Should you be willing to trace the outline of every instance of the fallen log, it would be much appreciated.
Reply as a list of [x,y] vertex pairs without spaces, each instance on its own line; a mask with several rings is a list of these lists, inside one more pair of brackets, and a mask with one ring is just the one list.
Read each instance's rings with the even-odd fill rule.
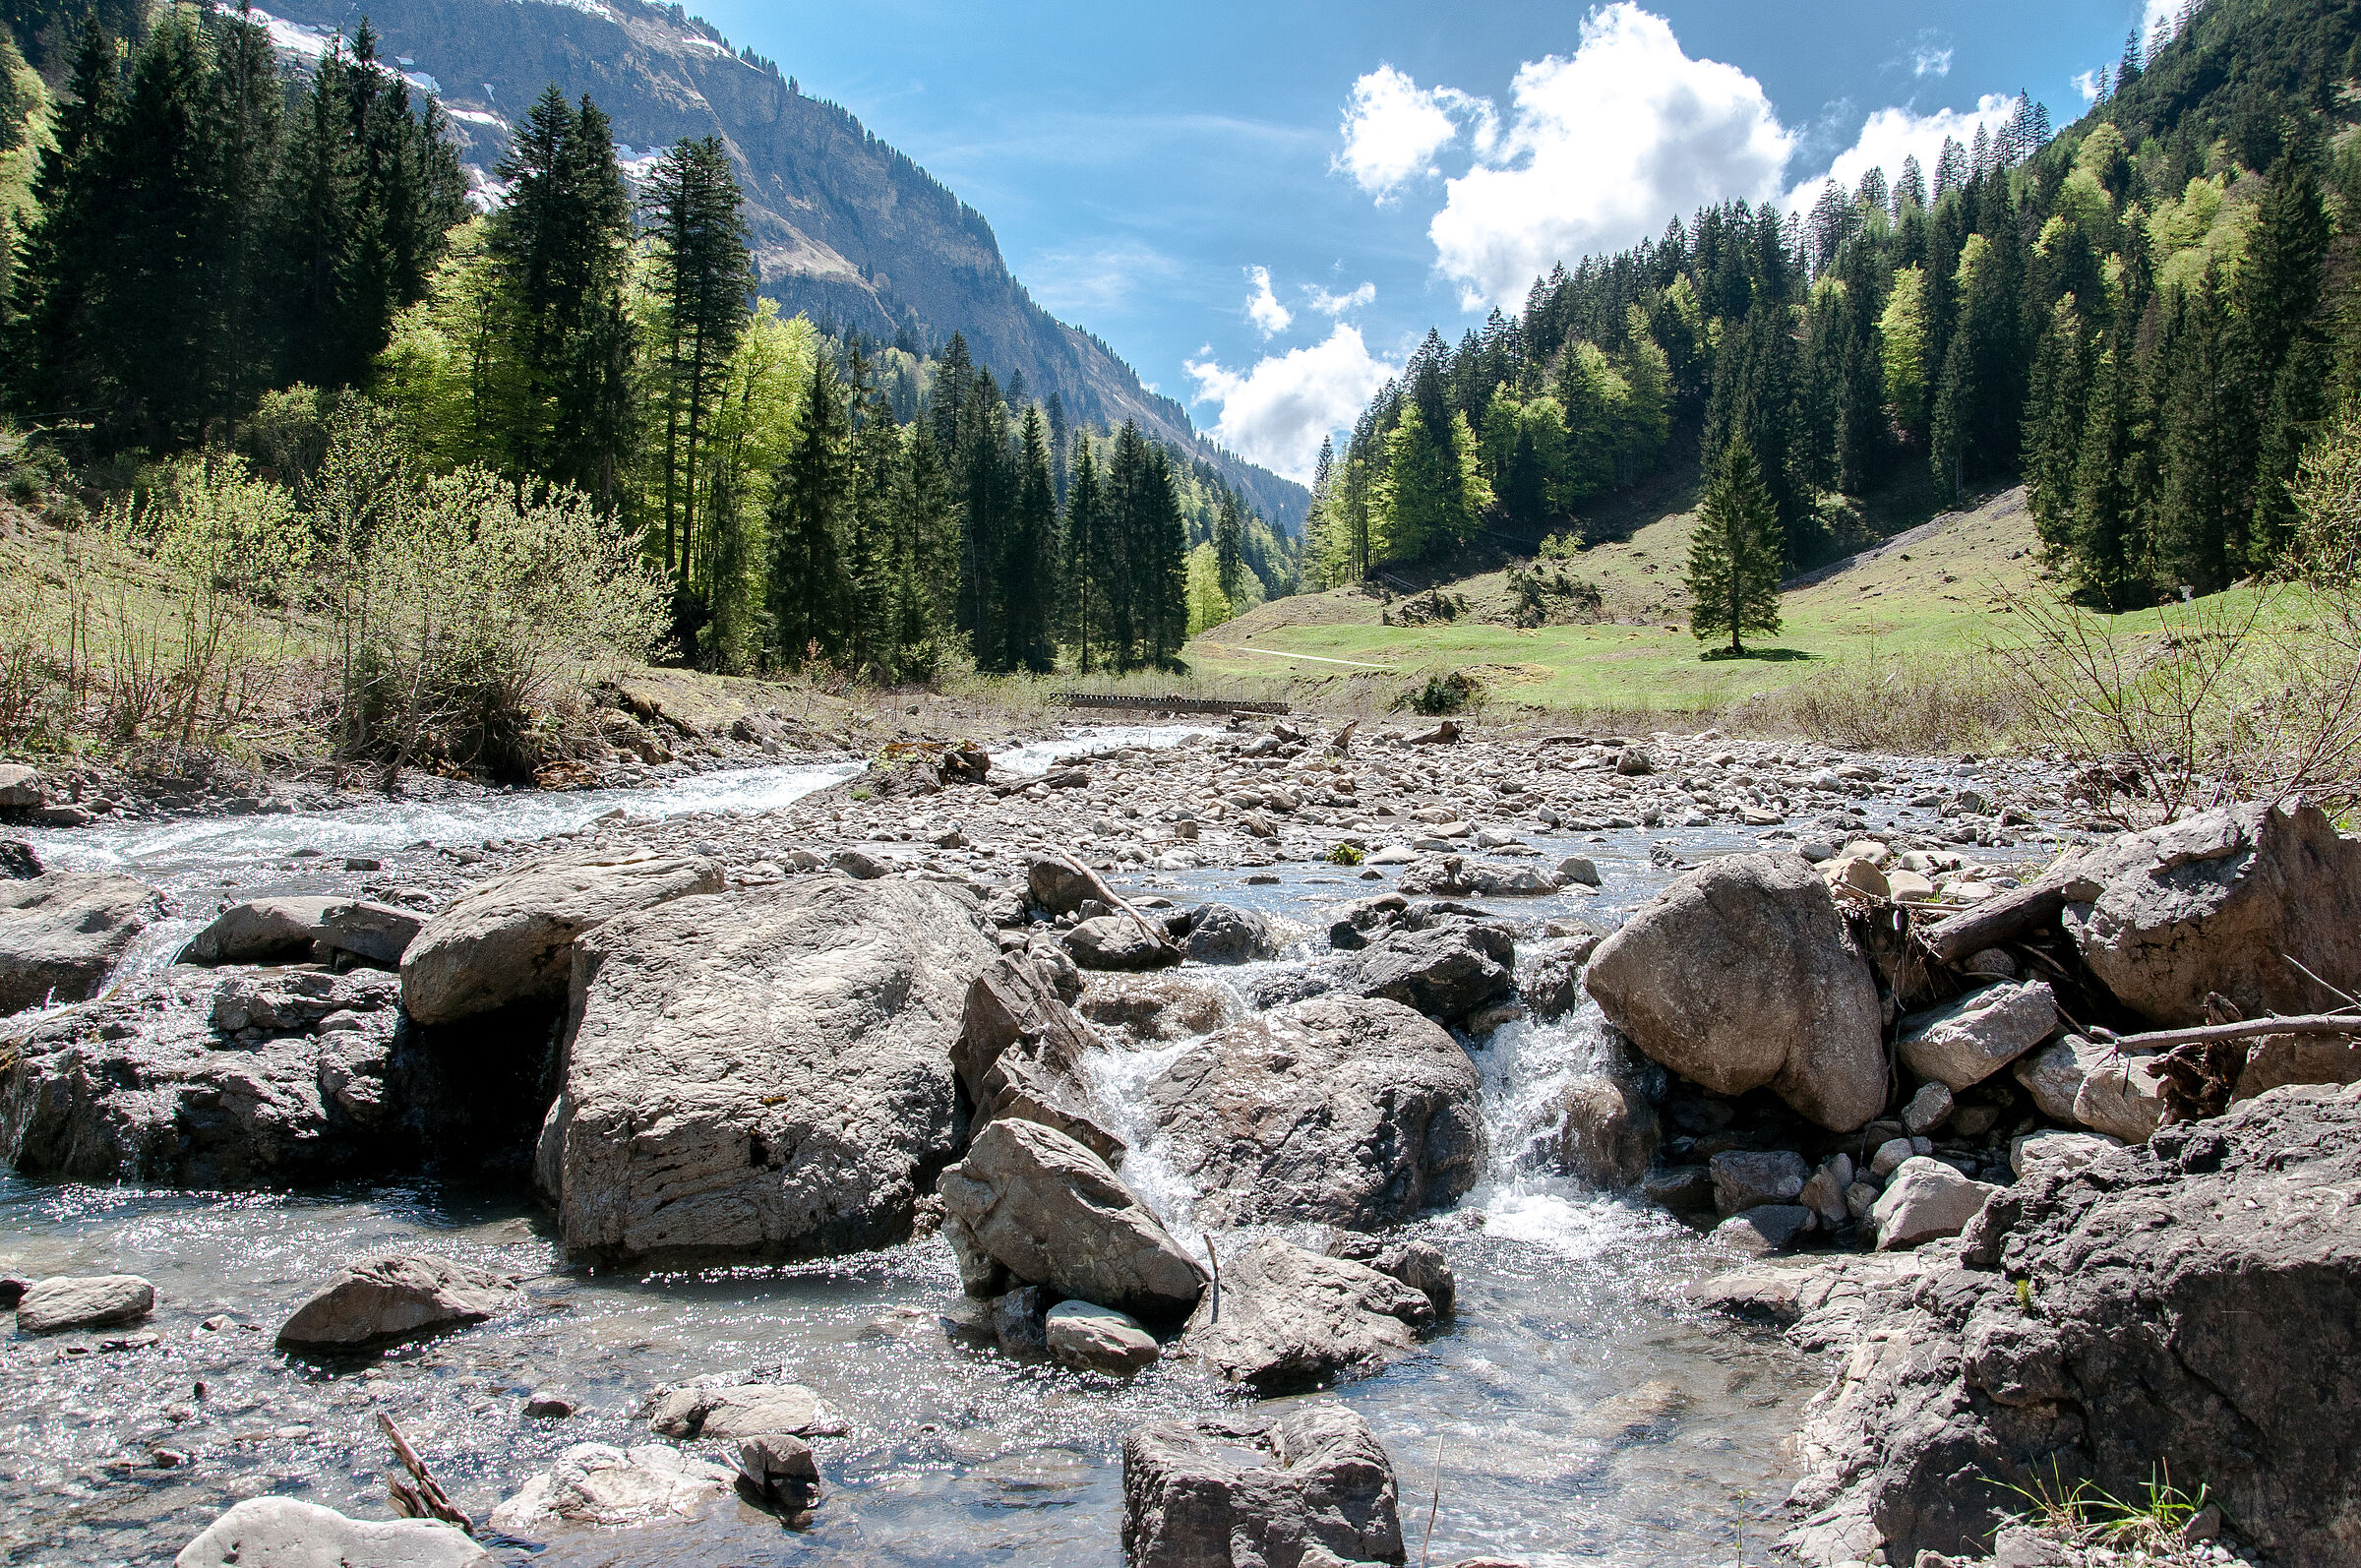
[[476,1528],[471,1518],[454,1502],[429,1471],[393,1418],[382,1411],[375,1418],[392,1445],[396,1457],[412,1478],[408,1484],[396,1478],[388,1477],[390,1502],[396,1512],[410,1518],[433,1519],[456,1526],[473,1537]]
[[2070,874],[2044,878],[1997,896],[1936,923],[1920,934],[1921,942],[1938,962],[1950,966],[1977,951],[2015,939],[2057,917],[2067,904],[2094,899],[2099,890],[2095,883]]

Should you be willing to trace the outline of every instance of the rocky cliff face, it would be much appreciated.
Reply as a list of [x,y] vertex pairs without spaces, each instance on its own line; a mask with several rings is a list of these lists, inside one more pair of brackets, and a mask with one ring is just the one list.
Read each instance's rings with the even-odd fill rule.
[[1007,270],[988,220],[842,108],[799,92],[775,67],[737,56],[718,33],[681,11],[629,0],[274,0],[272,31],[289,55],[316,54],[328,36],[367,20],[383,39],[379,51],[440,96],[470,164],[487,172],[506,145],[507,127],[553,81],[572,96],[589,93],[612,119],[618,140],[644,156],[684,138],[718,133],[732,150],[744,189],[763,293],[786,309],[886,337],[907,327],[934,344],[963,332],[977,359],[1003,380],[1018,370],[1036,395],[1059,392],[1070,416],[1091,423],[1136,419],[1144,430],[1209,458],[1278,525],[1300,526],[1308,498],[1304,489],[1216,449],[1198,436],[1180,403],[1147,391],[1134,371],[1094,336],[1051,318]]

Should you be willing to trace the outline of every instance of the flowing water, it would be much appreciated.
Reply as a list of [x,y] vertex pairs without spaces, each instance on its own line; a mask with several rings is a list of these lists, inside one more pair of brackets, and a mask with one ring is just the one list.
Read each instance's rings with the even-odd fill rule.
[[[644,1441],[636,1408],[657,1384],[714,1374],[757,1374],[807,1383],[843,1418],[845,1434],[817,1442],[829,1495],[804,1530],[728,1499],[686,1522],[621,1532],[571,1531],[515,1559],[549,1564],[1119,1563],[1121,1438],[1129,1428],[1237,1401],[1185,1364],[1162,1365],[1126,1384],[1012,1360],[942,1318],[960,1299],[948,1247],[937,1240],[817,1263],[656,1274],[570,1270],[526,1194],[412,1181],[261,1195],[45,1185],[0,1175],[0,1273],[141,1273],[158,1287],[159,1310],[139,1332],[0,1341],[0,1562],[30,1564],[160,1563],[235,1498],[280,1492],[382,1518],[388,1451],[372,1417],[391,1412],[448,1487],[479,1517],[571,1443]],[[1681,1564],[1762,1557],[1788,1478],[1781,1447],[1820,1371],[1783,1345],[1699,1316],[1681,1288],[1727,1263],[1665,1216],[1549,1176],[1529,1147],[1547,1131],[1559,1089],[1594,1060],[1602,1024],[1588,1011],[1553,1025],[1510,1024],[1475,1048],[1494,1155],[1480,1187],[1416,1229],[1443,1246],[1458,1274],[1457,1314],[1418,1357],[1325,1394],[1363,1413],[1395,1460],[1414,1555],[1433,1507],[1432,1562],[1487,1552],[1547,1564]],[[617,806],[638,815],[770,806],[845,775],[849,766],[715,774],[648,791],[502,796],[454,804],[77,832],[41,845],[54,864],[122,866],[187,889],[255,890],[283,880],[291,845],[344,854],[396,853],[422,839],[524,838],[576,826]],[[286,1310],[335,1264],[363,1252],[428,1249],[525,1278],[528,1309],[359,1363],[324,1366],[276,1355],[270,1337]],[[1218,896],[1324,928],[1323,906],[1373,890],[1348,873],[1290,864],[1261,885],[1231,870],[1168,877],[1179,896]],[[1523,923],[1576,909],[1608,920],[1664,882],[1647,851],[1668,835],[1623,832],[1546,847],[1593,854],[1607,882],[1601,897],[1502,904]],[[1125,1173],[1184,1236],[1192,1197],[1143,1136]],[[1003,765],[1036,770],[1092,743],[1169,740],[1186,732],[1112,728],[1004,754]],[[1176,1049],[1103,1057],[1094,1070],[1112,1097],[1149,1077]],[[580,1409],[564,1421],[525,1417],[526,1393],[563,1390]],[[1691,857],[1751,843],[1700,830],[1676,836]]]

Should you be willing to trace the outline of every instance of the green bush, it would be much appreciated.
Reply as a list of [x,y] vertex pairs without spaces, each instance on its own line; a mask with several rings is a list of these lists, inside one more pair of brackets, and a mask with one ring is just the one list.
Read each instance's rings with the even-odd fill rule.
[[1429,677],[1422,688],[1413,689],[1396,697],[1390,705],[1392,711],[1410,710],[1425,716],[1440,716],[1461,712],[1482,695],[1483,690],[1482,682],[1467,671],[1454,671]]

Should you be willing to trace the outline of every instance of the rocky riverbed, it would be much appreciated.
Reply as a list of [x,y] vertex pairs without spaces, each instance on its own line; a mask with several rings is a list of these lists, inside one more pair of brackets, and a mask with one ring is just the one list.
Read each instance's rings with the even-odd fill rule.
[[[1098,729],[984,754],[921,748],[863,763],[817,757],[614,789],[409,802],[309,797],[285,812],[37,827],[0,902],[0,961],[33,1004],[0,1027],[0,1271],[37,1284],[1,1361],[0,1472],[16,1497],[0,1535],[11,1561],[165,1561],[239,1498],[289,1497],[384,1519],[390,1415],[495,1553],[552,1562],[1223,1561],[1178,1497],[1219,1496],[1268,1558],[1665,1562],[1957,1550],[1968,1528],[1856,1458],[1810,1398],[1894,1296],[2026,1183],[2145,1155],[2169,1094],[2091,1044],[2210,998],[2239,1017],[2299,1004],[2285,923],[2136,898],[2138,879],[2285,854],[2333,862],[2289,896],[2361,898],[2332,829],[2245,818],[2145,854],[2105,845],[2071,887],[2055,865],[2104,828],[2086,784],[2043,761],[1867,757],[1705,735],[1494,737],[1257,725]],[[2223,936],[2220,964],[2142,957],[2165,918]],[[200,1561],[241,1531],[320,1539],[326,1517],[263,1510],[228,1517]],[[2278,1083],[2334,1077],[2309,1049],[2241,1055]],[[2010,1427],[1992,1463],[2022,1467],[2044,1451]],[[1818,1327],[1786,1338],[1730,1325],[1729,1312]],[[1983,919],[1994,935],[1945,958],[1940,935]],[[2352,955],[2311,943],[2296,955],[2353,980]],[[1829,1258],[1802,1284],[1750,1258]],[[1431,1547],[1411,1499],[1442,1477]]]

